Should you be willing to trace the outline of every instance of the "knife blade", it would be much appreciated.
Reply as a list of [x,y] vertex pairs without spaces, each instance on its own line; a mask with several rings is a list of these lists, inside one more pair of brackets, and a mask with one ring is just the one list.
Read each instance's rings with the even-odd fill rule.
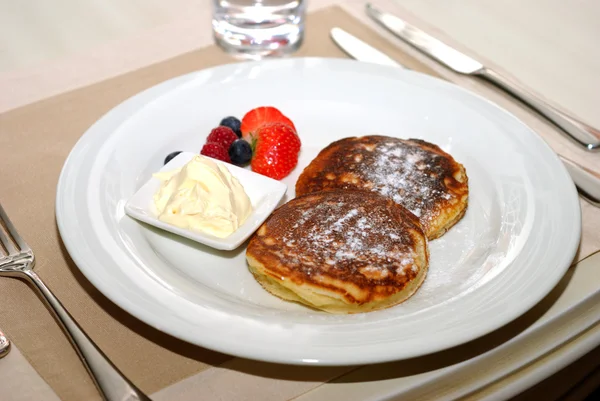
[[371,18],[398,37],[430,57],[456,72],[467,75],[478,76],[485,79],[517,98],[536,111],[555,125],[570,139],[587,150],[592,151],[600,150],[600,131],[568,115],[549,104],[525,87],[507,78],[485,66],[476,60],[456,50],[421,30],[407,23],[396,16],[378,9],[369,3],[366,3],[366,12]]
[[[594,205],[600,207],[600,174],[584,167],[573,161],[558,155],[565,166],[582,197]],[[349,33],[345,32],[341,41],[334,38],[333,27],[331,34],[332,39],[342,50],[357,60],[364,62],[376,63],[383,61],[382,65],[402,67],[403,66],[390,58],[379,50],[363,42]]]
[[384,65],[402,67],[401,65],[383,53],[375,49],[371,46],[340,28],[335,27],[330,30],[330,35],[334,42],[345,52],[351,57],[358,60],[368,62]]

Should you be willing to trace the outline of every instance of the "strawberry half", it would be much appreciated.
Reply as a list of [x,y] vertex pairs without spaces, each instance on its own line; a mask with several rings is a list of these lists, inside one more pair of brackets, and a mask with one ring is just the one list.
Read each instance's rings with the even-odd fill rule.
[[294,129],[285,123],[277,122],[264,125],[254,134],[255,142],[254,156],[251,162],[251,167],[254,172],[279,180],[287,176],[297,166],[301,142]]
[[296,129],[292,121],[284,115],[277,109],[275,107],[267,106],[256,108],[246,113],[242,119],[241,124],[242,137],[249,142],[252,143],[253,139],[257,134],[258,130],[263,126],[270,123],[282,123],[288,125],[296,133]]

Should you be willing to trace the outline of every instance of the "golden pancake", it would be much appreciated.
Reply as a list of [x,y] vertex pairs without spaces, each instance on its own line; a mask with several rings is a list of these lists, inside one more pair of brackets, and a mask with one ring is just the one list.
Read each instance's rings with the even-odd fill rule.
[[268,291],[281,298],[332,313],[351,313],[366,312],[393,306],[409,298],[419,287],[425,278],[428,267],[428,255],[427,240],[416,217],[401,206],[389,199],[372,192],[360,191],[333,190],[313,193],[296,198],[276,210],[265,222],[250,240],[246,254],[250,270],[259,283]]
[[420,219],[423,230],[429,239],[434,239],[442,235],[464,216],[468,203],[468,178],[464,167],[436,145],[417,139],[405,139],[373,135],[369,136],[345,138],[332,143],[321,151],[317,157],[304,169],[296,184],[296,194],[301,195],[324,190],[345,189],[373,191],[389,198],[408,209]]

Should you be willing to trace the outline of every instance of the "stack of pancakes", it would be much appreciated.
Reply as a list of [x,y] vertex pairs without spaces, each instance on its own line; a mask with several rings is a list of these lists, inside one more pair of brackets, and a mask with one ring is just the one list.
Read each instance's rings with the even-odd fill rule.
[[333,313],[349,313],[366,312],[393,306],[407,299],[420,287],[427,273],[429,256],[427,241],[441,236],[464,215],[468,202],[468,179],[464,167],[437,146],[421,140],[411,139],[406,140],[383,136],[365,136],[341,139],[329,145],[306,167],[296,183],[296,198],[276,210],[259,229],[250,241],[246,254],[250,270],[265,289],[281,298]]

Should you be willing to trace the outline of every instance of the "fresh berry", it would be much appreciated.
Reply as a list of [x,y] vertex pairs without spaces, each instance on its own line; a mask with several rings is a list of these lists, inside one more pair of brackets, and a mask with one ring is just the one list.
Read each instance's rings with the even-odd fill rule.
[[235,140],[239,139],[238,138],[231,128],[222,126],[213,129],[207,138],[206,143],[215,143],[220,145],[227,150]]
[[251,163],[251,167],[253,171],[278,180],[284,178],[294,169],[298,162],[298,154],[300,150],[301,143],[295,131],[289,126],[283,123],[272,123],[264,126],[258,130],[255,136],[256,141],[254,155]]
[[170,162],[170,161],[181,153],[183,152],[179,151],[176,151],[167,155],[164,161],[164,163],[165,165]]
[[231,116],[225,118],[221,121],[219,125],[227,127],[231,129],[238,137],[238,138],[242,136],[241,127],[241,121],[235,117]]
[[215,143],[210,142],[205,144],[201,150],[200,154],[229,163],[231,162],[227,149],[220,145],[221,144]]
[[273,107],[268,106],[266,107],[259,107],[252,110],[245,114],[241,122],[241,130],[243,138],[250,142],[253,141],[251,137],[255,136],[259,129],[266,124],[279,122],[288,125],[295,133],[296,129],[292,121],[284,115],[277,109]]
[[234,142],[229,149],[229,156],[233,164],[240,166],[247,164],[251,160],[252,156],[252,150],[250,144],[246,141],[242,139],[239,139]]

